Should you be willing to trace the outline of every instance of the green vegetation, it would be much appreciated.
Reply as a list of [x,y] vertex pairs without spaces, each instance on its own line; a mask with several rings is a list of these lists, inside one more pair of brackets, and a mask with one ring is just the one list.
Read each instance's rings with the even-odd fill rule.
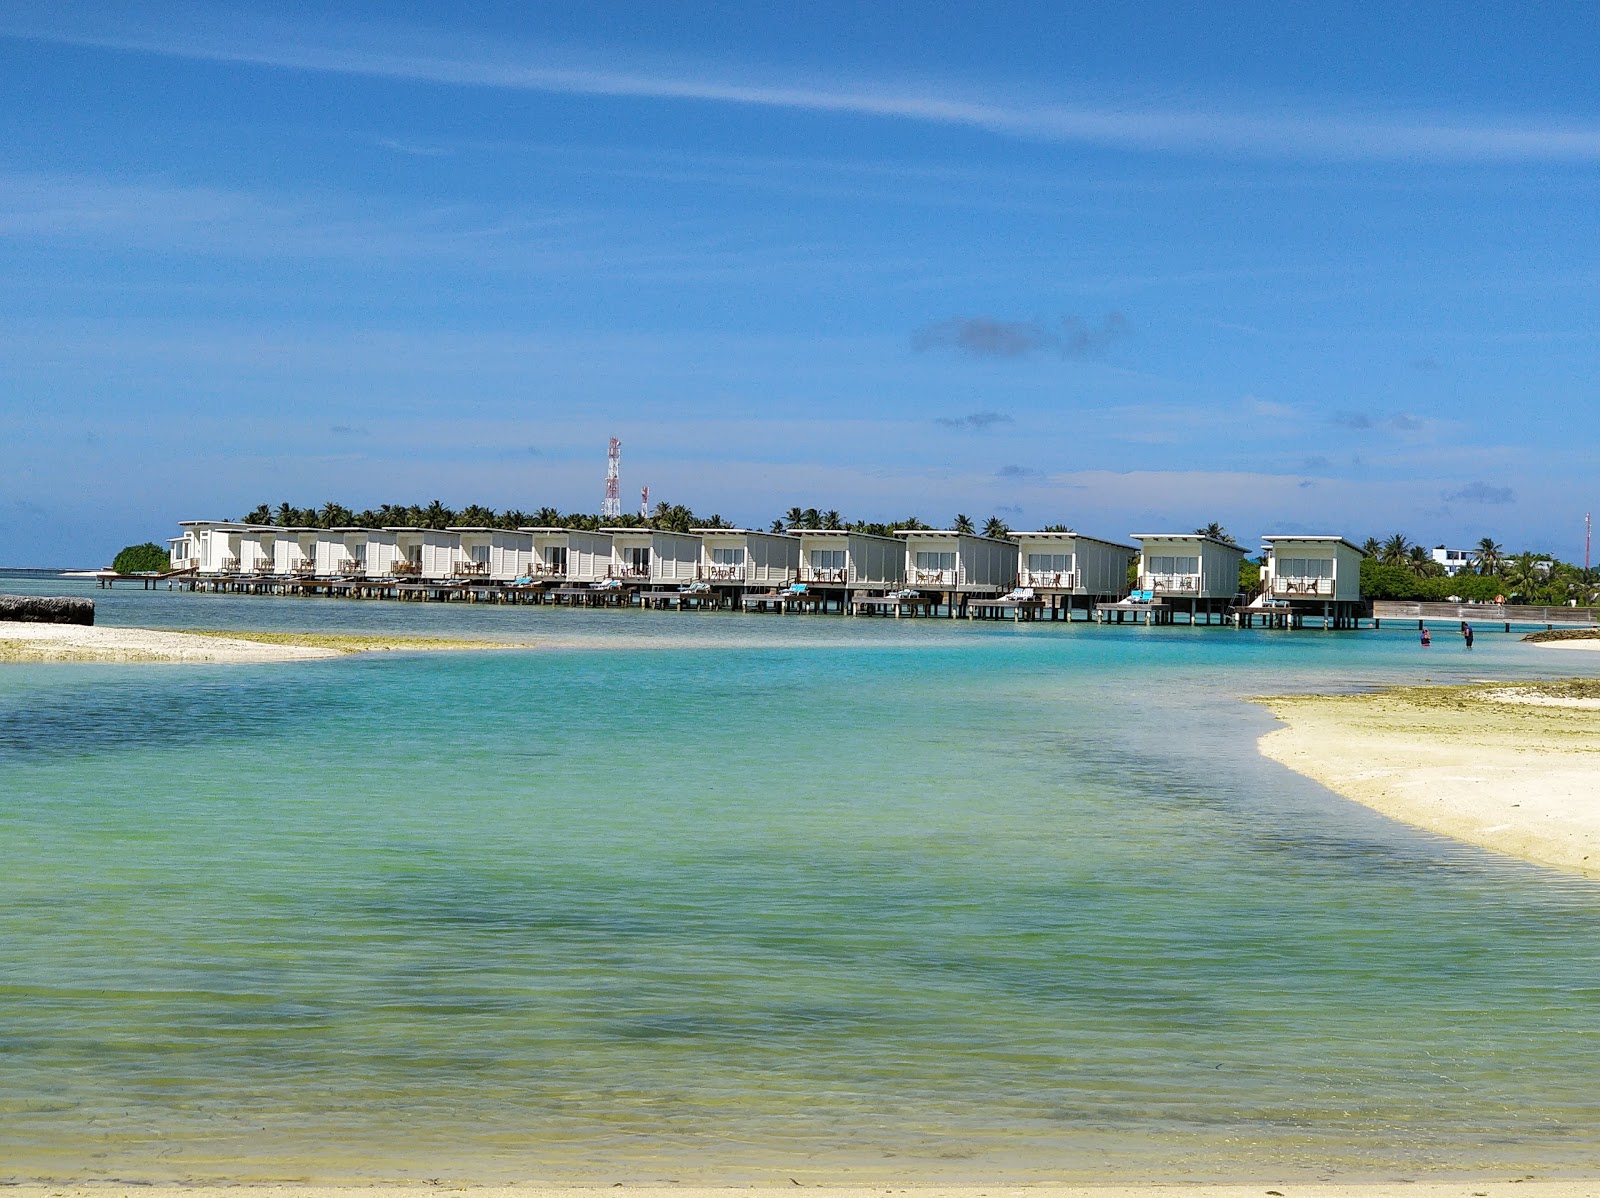
[[[549,506],[530,512],[515,509],[502,512],[475,504],[453,510],[437,499],[425,506],[383,504],[379,508],[356,511],[331,501],[318,508],[298,508],[284,502],[274,508],[262,503],[240,519],[244,524],[310,528],[356,527],[361,528],[406,527],[441,529],[449,527],[481,527],[512,530],[521,527],[550,527],[593,531],[604,527],[645,528],[684,532],[694,528],[732,528],[736,526],[717,514],[702,518],[684,505],[658,503],[648,518],[632,513],[612,518],[580,513],[563,513]],[[792,507],[768,526],[772,532],[803,530],[846,530],[888,536],[900,530],[928,530],[931,526],[914,516],[888,523],[846,520],[837,510]],[[999,518],[991,515],[983,526],[983,535],[1001,538],[1012,536],[1012,530]],[[959,514],[952,526],[963,531],[978,531],[971,517]],[[1052,530],[1070,531],[1064,526],[1051,526]]]
[[127,546],[118,553],[112,563],[113,570],[120,574],[157,573],[170,569],[170,558],[168,552],[151,541],[142,544]]
[[1483,538],[1475,548],[1473,565],[1450,577],[1425,546],[1411,543],[1405,535],[1397,532],[1385,539],[1369,538],[1362,547],[1368,555],[1361,566],[1362,594],[1369,599],[1440,601],[1468,600],[1491,601],[1502,599],[1515,604],[1561,606],[1575,601],[1581,606],[1592,606],[1600,596],[1600,572],[1558,561],[1553,555],[1525,551],[1509,555],[1490,538]]

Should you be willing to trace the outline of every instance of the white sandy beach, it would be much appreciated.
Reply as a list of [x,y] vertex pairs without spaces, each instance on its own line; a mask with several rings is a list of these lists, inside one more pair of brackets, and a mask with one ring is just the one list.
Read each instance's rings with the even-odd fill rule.
[[14,1198],[107,1198],[112,1195],[147,1198],[412,1198],[421,1193],[470,1193],[476,1198],[603,1198],[620,1190],[637,1198],[744,1198],[805,1188],[825,1198],[882,1198],[886,1195],[912,1194],[919,1198],[1264,1198],[1374,1198],[1402,1194],[1409,1198],[1600,1198],[1600,1180],[1541,1180],[1503,1177],[1480,1181],[1398,1181],[1394,1183],[1351,1183],[1151,1184],[1112,1183],[1083,1186],[1021,1186],[1003,1185],[925,1186],[911,1182],[864,1186],[802,1185],[798,1182],[742,1187],[609,1183],[604,1186],[484,1185],[446,1181],[400,1185],[340,1186],[308,1184],[212,1185],[121,1185],[111,1182],[76,1185],[18,1185],[7,1189]]
[[1600,877],[1600,700],[1594,683],[1401,688],[1352,696],[1287,696],[1260,700],[1286,724],[1260,739],[1261,752],[1342,795],[1404,822],[1530,861]]
[[0,662],[209,663],[257,663],[299,661],[337,657],[357,652],[467,650],[526,648],[524,644],[398,636],[188,632],[104,626],[82,626],[0,621]]

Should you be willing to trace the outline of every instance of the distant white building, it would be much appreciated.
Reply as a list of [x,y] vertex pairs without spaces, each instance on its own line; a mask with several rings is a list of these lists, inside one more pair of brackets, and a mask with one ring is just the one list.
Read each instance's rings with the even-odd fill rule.
[[1431,550],[1432,560],[1441,565],[1448,576],[1453,576],[1465,569],[1472,569],[1476,562],[1476,552],[1471,550],[1447,548],[1441,545]]

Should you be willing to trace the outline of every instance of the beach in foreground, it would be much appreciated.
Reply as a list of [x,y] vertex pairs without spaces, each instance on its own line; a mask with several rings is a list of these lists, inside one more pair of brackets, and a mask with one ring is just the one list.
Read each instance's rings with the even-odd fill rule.
[[[1218,1198],[1373,1198],[1402,1192],[1410,1198],[1594,1198],[1600,1194],[1600,1180],[1500,1178],[1490,1181],[1363,1183],[1137,1184],[1113,1183],[1082,1186],[1016,1186],[994,1185],[942,1186],[890,1183],[874,1186],[801,1186],[830,1198],[880,1198],[884,1195],[914,1193],[920,1198]],[[328,1186],[310,1184],[129,1186],[108,1182],[85,1185],[22,1185],[8,1188],[14,1198],[105,1198],[106,1194],[138,1194],[143,1198],[235,1198],[243,1192],[255,1198],[403,1198],[423,1192],[470,1193],[476,1198],[600,1198],[619,1189],[642,1198],[726,1198],[774,1190],[775,1186],[721,1187],[611,1183],[604,1186],[549,1186],[533,1184],[479,1186],[440,1180],[412,1185]],[[787,1192],[801,1183],[780,1183]]]
[[1562,683],[1489,684],[1461,687],[1407,687],[1354,695],[1284,696],[1260,700],[1286,725],[1260,738],[1262,753],[1343,795],[1409,824],[1544,865],[1600,877],[1600,682],[1576,680]]
[[313,660],[362,652],[500,649],[524,646],[492,641],[444,638],[346,634],[180,631],[122,627],[64,625],[0,621],[0,662],[211,663],[256,663]]

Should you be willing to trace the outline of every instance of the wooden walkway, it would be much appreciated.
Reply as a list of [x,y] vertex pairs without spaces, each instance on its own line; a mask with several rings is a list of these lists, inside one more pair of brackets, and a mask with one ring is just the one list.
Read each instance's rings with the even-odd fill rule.
[[1420,626],[1429,621],[1501,624],[1508,633],[1513,625],[1546,628],[1593,628],[1597,626],[1596,609],[1562,606],[1384,601],[1378,600],[1372,603],[1374,626],[1381,627],[1383,620],[1416,620]]

